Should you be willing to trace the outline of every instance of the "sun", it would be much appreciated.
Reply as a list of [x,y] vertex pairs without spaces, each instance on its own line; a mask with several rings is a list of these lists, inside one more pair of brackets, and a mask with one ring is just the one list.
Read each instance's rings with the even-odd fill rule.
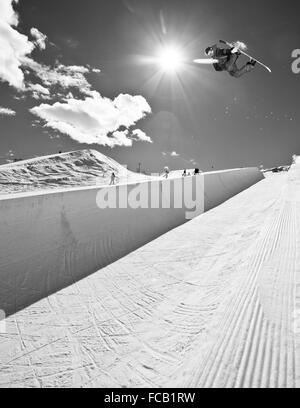
[[159,51],[157,59],[158,64],[160,67],[164,72],[173,73],[177,71],[181,68],[183,61],[183,57],[182,53],[180,49],[174,46],[167,46],[169,47],[164,47]]

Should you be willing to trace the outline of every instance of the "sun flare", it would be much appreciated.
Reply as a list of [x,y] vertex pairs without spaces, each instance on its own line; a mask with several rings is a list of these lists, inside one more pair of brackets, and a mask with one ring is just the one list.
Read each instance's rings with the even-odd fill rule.
[[170,47],[166,47],[162,48],[158,54],[157,62],[160,67],[164,72],[168,72],[170,73],[178,71],[182,65],[183,61],[183,57],[182,53],[179,48],[168,46]]

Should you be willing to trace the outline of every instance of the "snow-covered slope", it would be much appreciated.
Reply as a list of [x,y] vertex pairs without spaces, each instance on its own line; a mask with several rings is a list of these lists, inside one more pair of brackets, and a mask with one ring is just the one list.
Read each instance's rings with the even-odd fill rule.
[[[0,309],[5,310],[6,314],[13,313],[49,294],[67,286],[123,256],[183,223],[203,210],[209,210],[262,179],[261,173],[255,167],[205,174],[201,176],[168,180],[163,179],[153,182],[132,183],[106,187],[82,187],[55,191],[13,194],[0,198]],[[193,196],[197,198],[197,210],[192,200]],[[110,204],[107,208],[108,192],[110,193]],[[115,197],[122,198],[116,202],[111,202]]]
[[[218,207],[175,229],[105,268],[42,300],[6,319],[6,331],[0,337],[0,386],[5,387],[207,387],[300,387],[300,321],[299,317],[300,253],[300,165],[293,165],[290,172],[265,179]],[[75,240],[69,229],[69,224],[63,220],[68,240]],[[63,261],[67,266],[71,258],[68,251]],[[25,287],[27,283],[25,277],[18,282]]]
[[117,162],[95,150],[88,149],[46,156],[4,165],[0,166],[0,194],[7,193],[22,192],[53,189],[68,187],[100,185],[100,186],[109,184],[112,172],[115,172],[119,183],[137,180],[145,180],[147,176],[129,171]]

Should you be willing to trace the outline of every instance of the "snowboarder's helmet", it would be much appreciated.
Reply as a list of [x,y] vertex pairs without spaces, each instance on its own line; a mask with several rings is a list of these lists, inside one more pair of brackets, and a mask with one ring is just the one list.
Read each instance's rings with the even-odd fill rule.
[[212,52],[212,47],[207,47],[205,50],[205,54],[208,55],[211,50]]

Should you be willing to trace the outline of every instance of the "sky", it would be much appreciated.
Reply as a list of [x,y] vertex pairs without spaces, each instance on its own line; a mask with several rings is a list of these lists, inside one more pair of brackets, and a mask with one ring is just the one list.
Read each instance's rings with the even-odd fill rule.
[[[264,165],[265,168],[290,163],[292,154],[300,154],[300,118],[299,107],[300,75],[293,72],[293,51],[300,48],[299,1],[289,0],[283,2],[265,1],[173,0],[42,0],[0,0],[0,164],[14,158],[26,158],[89,148],[95,149],[136,170],[141,162],[141,169],[150,172],[159,172],[166,165],[173,169],[198,167],[205,170]],[[247,44],[249,53],[272,68],[272,75],[258,65],[253,71],[238,79],[230,77],[227,72],[216,72],[212,66],[194,64],[192,60],[205,57],[204,49],[220,39],[231,41],[240,40]],[[177,48],[182,60],[177,70],[166,71],[159,62],[158,55],[169,47]],[[240,56],[241,65],[248,60]]]

